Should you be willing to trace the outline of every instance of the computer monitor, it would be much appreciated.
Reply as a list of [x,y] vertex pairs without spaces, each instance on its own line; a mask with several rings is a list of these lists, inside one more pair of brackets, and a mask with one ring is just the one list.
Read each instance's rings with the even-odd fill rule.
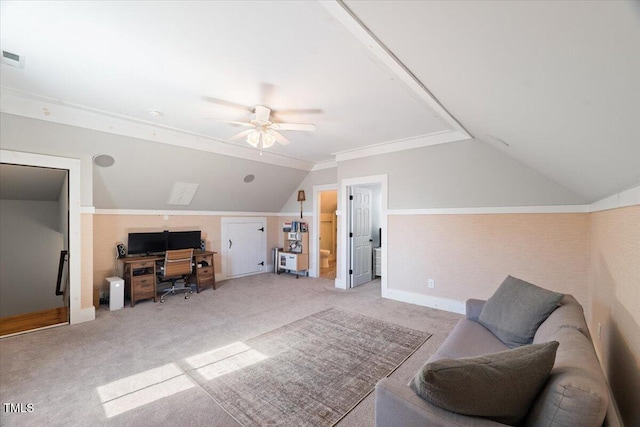
[[161,253],[167,251],[168,237],[168,233],[164,232],[144,232],[140,233],[129,233],[128,238],[128,254],[144,254]]
[[176,232],[169,232],[168,245],[167,249],[171,250],[182,249],[187,249],[191,248],[196,249],[200,249],[201,231],[180,231]]

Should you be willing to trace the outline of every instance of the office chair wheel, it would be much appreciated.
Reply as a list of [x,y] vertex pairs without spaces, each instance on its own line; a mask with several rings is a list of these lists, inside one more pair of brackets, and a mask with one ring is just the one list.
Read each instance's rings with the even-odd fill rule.
[[187,299],[191,298],[190,297],[189,293],[186,293],[184,298]]
[[166,301],[164,299],[160,299],[160,303],[164,303]]

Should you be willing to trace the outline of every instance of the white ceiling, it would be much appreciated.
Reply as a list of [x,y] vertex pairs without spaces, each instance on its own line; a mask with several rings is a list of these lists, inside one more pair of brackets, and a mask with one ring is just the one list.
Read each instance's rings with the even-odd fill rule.
[[[248,121],[251,106],[262,104],[274,109],[278,121],[317,124],[316,133],[282,132],[293,142],[287,146],[274,146],[269,152],[309,166],[355,153],[370,153],[466,139],[466,130],[479,141],[489,144],[590,202],[640,183],[640,14],[638,2],[350,1],[346,3],[305,1],[171,2],[1,2],[1,48],[25,57],[24,69],[1,65],[2,111],[164,142],[191,147],[241,157],[254,155],[243,141],[229,142],[228,138],[244,129],[228,124],[224,120]],[[148,115],[149,108],[163,112],[159,118]],[[494,138],[508,142],[508,148]]]

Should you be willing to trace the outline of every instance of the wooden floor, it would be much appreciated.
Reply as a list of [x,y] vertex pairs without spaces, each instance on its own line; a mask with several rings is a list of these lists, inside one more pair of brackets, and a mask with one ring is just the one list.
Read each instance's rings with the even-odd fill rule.
[[22,332],[63,323],[68,323],[68,307],[61,307],[52,309],[35,312],[19,315],[2,318],[0,318],[0,336]]

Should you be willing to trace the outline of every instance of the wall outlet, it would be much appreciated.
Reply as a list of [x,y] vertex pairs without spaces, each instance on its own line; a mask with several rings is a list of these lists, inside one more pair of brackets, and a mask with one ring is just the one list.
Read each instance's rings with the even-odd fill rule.
[[597,336],[600,341],[601,335],[601,324],[602,323],[598,322],[597,327]]
[[435,288],[435,283],[434,279],[428,279],[428,287],[431,288]]

